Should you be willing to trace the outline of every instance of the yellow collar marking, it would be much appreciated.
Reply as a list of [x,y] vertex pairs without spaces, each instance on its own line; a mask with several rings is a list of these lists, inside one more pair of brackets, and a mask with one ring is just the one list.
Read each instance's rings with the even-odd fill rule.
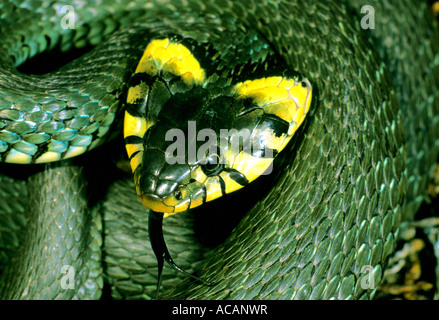
[[188,48],[181,44],[172,41],[167,38],[162,40],[152,40],[147,46],[135,72],[138,73],[146,73],[152,76],[156,76],[160,71],[164,73],[167,72],[177,76],[181,76],[183,80],[187,85],[200,84],[205,80],[205,71],[200,65],[198,61],[192,54]]

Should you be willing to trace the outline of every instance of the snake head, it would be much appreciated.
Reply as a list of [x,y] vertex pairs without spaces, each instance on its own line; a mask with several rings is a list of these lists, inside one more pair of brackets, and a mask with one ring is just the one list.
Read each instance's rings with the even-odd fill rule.
[[[159,263],[159,279],[164,259],[177,270],[181,271],[172,260],[164,243],[161,225],[163,217],[194,208],[245,186],[262,175],[270,173],[273,161],[277,154],[283,150],[304,120],[311,103],[312,90],[309,81],[281,66],[276,65],[267,72],[267,64],[262,68],[267,74],[261,77],[257,68],[249,68],[254,71],[246,80],[241,74],[245,68],[237,67],[232,71],[208,74],[189,49],[174,39],[162,39],[150,41],[130,83],[125,114],[124,133],[127,150],[139,199],[150,211],[150,239]],[[207,70],[219,70],[210,65]],[[229,77],[223,75],[229,73]]]
[[[149,119],[146,112],[142,117],[127,109],[125,120],[125,138],[139,198],[146,207],[157,212],[163,212],[166,216],[191,209],[240,189],[260,176],[271,172],[272,164],[276,155],[284,149],[304,119],[309,108],[311,97],[311,87],[306,79],[289,79],[282,77],[271,77],[241,82],[228,88],[221,93],[213,86],[204,88],[196,87],[169,96],[160,106],[151,106],[150,111],[158,113]],[[165,85],[162,80],[155,78],[150,95],[154,96],[154,89]]]
[[[272,68],[264,67],[262,71],[269,75],[260,78],[260,70],[254,69],[248,80],[241,75],[243,68],[236,68],[226,77],[223,71],[209,75],[188,47],[172,37],[151,41],[147,46],[129,86],[124,127],[126,146],[136,185],[136,191],[142,203],[151,210],[168,215],[194,208],[243,187],[260,176],[269,173],[274,159],[285,147],[304,120],[310,106],[312,89],[308,80],[291,71],[280,63],[274,61]],[[210,64],[206,70],[217,69]],[[234,79],[244,79],[234,83]]]

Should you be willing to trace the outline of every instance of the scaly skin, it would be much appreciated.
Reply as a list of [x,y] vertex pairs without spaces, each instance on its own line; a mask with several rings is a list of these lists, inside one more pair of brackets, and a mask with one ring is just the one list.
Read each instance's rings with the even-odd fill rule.
[[[174,1],[167,9],[167,1],[159,1],[141,10],[121,4],[106,7],[101,4],[91,11],[93,4],[74,6],[80,22],[94,21],[89,33],[82,26],[72,31],[61,31],[58,18],[49,19],[56,11],[37,3],[23,3],[21,12],[13,11],[8,3],[4,4],[1,27],[3,52],[15,53],[17,65],[23,61],[20,34],[27,35],[23,40],[29,44],[49,33],[53,43],[58,32],[67,33],[61,42],[63,48],[101,41],[99,25],[110,31],[113,20],[119,21],[125,33],[109,37],[108,42],[78,61],[56,73],[39,77],[16,74],[7,54],[0,57],[1,118],[13,118],[12,104],[19,99],[45,104],[48,95],[66,101],[84,90],[103,110],[100,119],[118,118],[125,84],[147,37],[140,27],[129,25],[141,17],[141,24],[157,29],[161,28],[204,39],[215,39],[224,52],[231,52],[230,35],[241,32],[236,26],[258,30],[291,67],[306,76],[313,85],[313,104],[307,121],[284,156],[286,163],[268,194],[246,195],[257,200],[225,241],[213,250],[197,240],[197,224],[204,219],[197,214],[171,217],[164,223],[165,237],[175,261],[190,273],[195,267],[198,275],[214,283],[211,288],[184,279],[176,285],[171,272],[165,268],[163,285],[169,289],[161,297],[187,299],[364,299],[373,295],[389,256],[393,252],[401,223],[412,218],[424,196],[429,173],[438,156],[439,98],[439,58],[436,38],[426,4],[387,0],[386,5],[375,2],[375,30],[361,30],[360,23],[362,16],[346,5],[315,1],[308,3],[292,1],[250,1],[244,5],[237,1]],[[122,178],[110,184],[107,190],[84,210],[92,212],[102,203],[104,234],[104,269],[114,298],[148,298],[155,293],[155,262],[146,237],[146,211],[135,202],[134,187]],[[48,290],[44,282],[35,281],[36,290],[26,290],[30,271],[18,271],[11,263],[0,280],[0,296],[8,298],[69,298],[59,290]],[[38,241],[37,246],[19,250],[16,257],[42,278],[48,278],[41,267],[43,242]],[[25,230],[27,239],[38,239],[43,233],[35,221],[47,221],[47,229],[51,219],[28,219]],[[93,294],[75,294],[80,298],[96,298],[100,296],[101,280],[98,273],[83,271],[92,277]],[[61,277],[59,260],[54,259],[51,278],[57,287]],[[230,204],[219,211],[229,218],[240,213],[236,204]],[[58,218],[61,209],[36,211],[37,216]],[[261,40],[250,44],[256,55],[265,55]],[[374,286],[363,285],[369,274],[364,268],[373,267]],[[55,103],[54,118],[62,119],[63,103]],[[50,172],[70,172],[70,168],[56,168],[38,174],[50,178]],[[84,198],[80,182],[71,190]],[[205,221],[202,230],[212,230],[218,226]],[[30,195],[30,199],[40,199],[42,208],[48,199]],[[84,270],[99,270],[99,267],[79,267],[78,274]],[[52,180],[43,184],[55,187],[64,186]],[[355,0],[354,6],[358,13],[364,3]],[[34,110],[26,103],[20,106],[31,114]],[[35,186],[35,176],[29,179],[31,191]],[[91,256],[84,241],[84,256]],[[43,122],[41,113],[32,118]],[[132,13],[117,13],[124,7]],[[33,92],[44,92],[31,100]],[[9,275],[20,279],[12,284]],[[80,163],[89,165],[87,156]],[[203,213],[212,220],[215,214]],[[65,257],[55,251],[51,256]],[[81,239],[99,239],[84,235]],[[72,215],[63,215],[68,222]],[[14,197],[23,197],[18,191]]]

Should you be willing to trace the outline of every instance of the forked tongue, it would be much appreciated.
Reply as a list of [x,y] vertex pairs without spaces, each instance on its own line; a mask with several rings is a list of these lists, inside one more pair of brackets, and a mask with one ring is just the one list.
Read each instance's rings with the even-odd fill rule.
[[161,283],[161,279],[164,262],[165,261],[173,268],[178,271],[208,286],[212,286],[213,284],[189,273],[188,273],[182,269],[174,262],[169,253],[164,239],[162,226],[163,218],[163,213],[150,210],[148,222],[148,228],[149,236],[152,248],[156,257],[158,264],[158,280],[157,287],[156,298],[158,297]]

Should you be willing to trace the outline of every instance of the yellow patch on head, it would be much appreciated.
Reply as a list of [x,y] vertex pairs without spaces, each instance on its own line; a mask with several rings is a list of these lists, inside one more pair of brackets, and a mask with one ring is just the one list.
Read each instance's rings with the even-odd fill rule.
[[[286,78],[284,78],[280,76],[271,76],[273,77],[264,78],[264,86],[268,87],[275,86],[280,86],[280,83]],[[285,80],[288,81],[294,81],[292,80]]]
[[253,181],[264,173],[271,164],[272,166],[273,159],[271,158],[258,157],[254,157],[250,154],[244,152],[240,152],[237,157],[235,157],[232,168],[236,170],[245,176],[249,182]]
[[288,91],[284,88],[273,86],[271,87],[265,87],[256,89],[249,91],[247,91],[245,97],[251,98],[258,106],[263,107],[267,105],[288,99]]
[[211,176],[213,177],[208,177],[204,185],[205,185],[206,191],[206,201],[210,201],[218,198],[222,196],[221,185],[219,181],[219,177],[217,176]]
[[203,171],[201,167],[202,166],[199,166],[191,172],[191,178],[202,184],[204,183],[207,178],[207,177]]
[[[146,120],[143,118],[133,116],[127,111],[125,111],[124,124],[124,138],[131,136],[135,136],[143,139],[144,134],[151,124],[148,124]],[[142,143],[126,143],[125,147],[126,147],[128,158],[131,158],[134,153],[138,152],[130,161],[130,165],[133,173],[143,160],[143,153],[144,147]]]
[[192,196],[191,199],[190,208],[192,209],[196,207],[200,206],[204,203],[203,200],[202,196],[199,194]]
[[164,204],[158,196],[152,195],[147,194],[140,197],[140,200],[144,205],[147,208],[157,212],[161,212],[171,214],[175,211],[174,207],[171,207]]
[[190,198],[189,198],[185,200],[180,202],[179,204],[175,206],[175,210],[174,213],[176,213],[188,210],[190,208],[190,204],[191,204]]
[[[257,106],[261,107],[265,113],[275,115],[289,123],[291,125],[295,125],[296,129],[303,121],[309,109],[312,95],[312,87],[306,79],[299,82],[292,79],[277,77],[269,77],[260,79],[247,81],[239,83],[235,86],[236,91],[238,95],[244,98],[251,98]],[[302,81],[306,85],[302,86]]]
[[311,100],[311,87],[306,86],[304,87],[303,88],[301,84],[291,87],[289,90],[289,95],[293,101],[295,101],[297,109],[298,108],[304,108],[304,112],[301,112],[306,114],[308,112]]
[[126,144],[126,148],[127,152],[129,158],[132,158],[131,157],[134,153],[138,151],[142,151],[144,149],[142,144]]
[[[143,152],[138,152],[130,161],[130,165],[133,173],[142,162],[143,158]],[[127,148],[128,150],[128,145]]]
[[128,91],[127,102],[131,104],[136,104],[137,100],[142,99],[144,99],[147,95],[149,87],[144,83],[142,81],[141,83],[133,87],[130,87]]
[[264,107],[264,111],[269,114],[273,114],[286,121],[290,124],[293,120],[294,122],[294,117],[296,114],[295,110],[294,103],[292,100],[288,99],[277,102],[273,103],[271,103]]
[[124,138],[128,137],[133,135],[142,138],[149,127],[145,119],[133,116],[127,111],[125,111],[124,124]]
[[272,133],[271,145],[266,145],[280,152],[290,140],[292,136],[302,123],[308,113],[312,97],[312,88],[308,80],[297,81],[293,79],[278,77],[269,77],[255,80],[249,80],[244,82],[238,83],[235,87],[237,94],[244,98],[249,98],[267,114],[272,114],[287,122],[289,126],[286,139],[282,136],[278,138]]
[[173,42],[168,39],[161,40],[152,40],[147,46],[135,72],[138,73],[143,72],[155,77],[160,71],[172,73],[177,76],[182,76],[183,81],[188,85],[199,84],[205,80],[205,71],[200,65],[198,61],[192,54],[188,48],[181,44]]

